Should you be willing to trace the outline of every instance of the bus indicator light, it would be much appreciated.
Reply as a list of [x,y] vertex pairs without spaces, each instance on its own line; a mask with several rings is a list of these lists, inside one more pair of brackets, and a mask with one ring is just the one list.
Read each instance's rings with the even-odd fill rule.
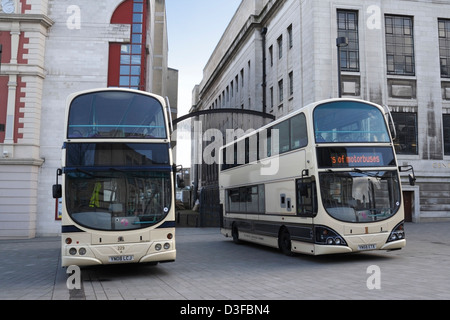
[[66,238],[65,241],[66,244],[69,245],[72,243],[72,239],[70,238]]

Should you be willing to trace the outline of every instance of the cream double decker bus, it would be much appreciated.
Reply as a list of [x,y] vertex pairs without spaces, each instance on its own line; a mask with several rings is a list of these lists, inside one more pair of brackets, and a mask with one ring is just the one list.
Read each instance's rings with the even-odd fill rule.
[[[232,237],[235,242],[247,241],[278,248],[286,254],[299,253],[315,255],[346,253],[374,250],[395,250],[403,248],[406,244],[404,228],[404,210],[399,172],[403,169],[398,167],[390,128],[389,111],[373,103],[350,99],[332,99],[311,104],[295,112],[238,139],[222,148],[221,153],[219,181],[223,211],[221,230],[223,235]],[[410,182],[414,183],[414,176],[410,174]]]
[[[81,266],[126,263],[153,263],[174,261],[176,257],[175,237],[174,170],[170,141],[169,120],[166,102],[160,97],[149,93],[126,89],[100,89],[75,93],[68,98],[66,113],[66,137],[62,151],[62,168],[57,171],[57,183],[53,188],[54,198],[62,198],[62,266],[76,265]],[[58,182],[58,176],[62,176],[62,184]]]

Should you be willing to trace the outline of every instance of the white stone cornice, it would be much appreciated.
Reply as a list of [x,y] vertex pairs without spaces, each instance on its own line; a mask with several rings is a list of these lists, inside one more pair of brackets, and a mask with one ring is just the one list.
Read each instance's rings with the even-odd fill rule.
[[0,20],[3,22],[19,22],[38,23],[48,29],[49,28],[54,24],[54,21],[46,15],[40,14],[8,14],[0,13]]

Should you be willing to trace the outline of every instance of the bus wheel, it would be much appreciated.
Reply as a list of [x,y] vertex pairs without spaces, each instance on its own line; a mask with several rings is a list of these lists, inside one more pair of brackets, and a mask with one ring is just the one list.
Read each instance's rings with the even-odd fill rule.
[[232,227],[232,235],[233,241],[235,244],[239,244],[242,242],[239,239],[239,232],[237,227],[234,223]]
[[288,256],[292,256],[291,245],[291,240],[289,232],[286,228],[283,228],[280,232],[279,238],[278,243],[279,241],[279,248],[282,253]]

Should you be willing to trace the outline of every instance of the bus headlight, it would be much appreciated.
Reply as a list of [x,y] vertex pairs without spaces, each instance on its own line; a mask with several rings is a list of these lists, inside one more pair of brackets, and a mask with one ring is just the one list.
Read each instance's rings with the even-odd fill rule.
[[347,244],[345,240],[335,231],[327,227],[323,226],[316,226],[315,229],[315,243],[323,245],[330,245],[347,246]]
[[404,223],[403,221],[395,227],[392,231],[387,241],[387,243],[399,240],[405,239]]
[[162,249],[162,245],[159,243],[158,242],[155,246],[155,250],[158,251],[160,251]]
[[69,254],[73,256],[74,254],[75,256],[77,252],[76,248],[70,248],[69,253]]
[[80,248],[79,250],[79,254],[83,256],[87,253],[87,250],[84,248]]
[[165,243],[164,245],[164,249],[167,250],[170,248],[170,244],[169,243]]

